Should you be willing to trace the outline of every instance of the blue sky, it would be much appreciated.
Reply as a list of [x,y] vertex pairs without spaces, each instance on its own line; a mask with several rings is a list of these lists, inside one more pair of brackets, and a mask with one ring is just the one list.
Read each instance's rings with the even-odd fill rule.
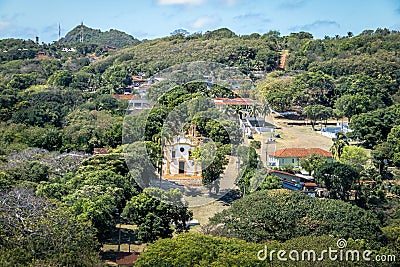
[[0,0],[0,38],[16,38],[33,39],[38,35],[41,41],[49,43],[58,39],[58,24],[61,23],[61,35],[63,36],[70,30],[83,21],[86,26],[103,30],[118,29],[126,32],[140,39],[152,39],[168,35],[176,29],[181,28],[185,29],[192,33],[226,27],[239,34],[247,34],[255,32],[265,33],[271,30],[278,30],[283,36],[292,32],[305,31],[311,32],[315,38],[322,38],[326,36],[345,35],[350,31],[357,34],[366,29],[386,28],[400,30],[400,0],[268,0],[144,0],[140,1],[134,0],[127,1],[119,0],[99,0],[95,1],[87,0],[66,0],[62,1],[54,0]]

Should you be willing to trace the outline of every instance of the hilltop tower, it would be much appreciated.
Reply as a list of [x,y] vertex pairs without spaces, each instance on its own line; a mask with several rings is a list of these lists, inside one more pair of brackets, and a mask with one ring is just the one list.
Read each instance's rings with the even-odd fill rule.
[[61,32],[61,27],[59,22],[58,29],[58,45],[60,46]]
[[83,21],[81,22],[80,33],[80,41],[82,44],[84,39],[83,36],[83,30],[84,24],[83,26]]

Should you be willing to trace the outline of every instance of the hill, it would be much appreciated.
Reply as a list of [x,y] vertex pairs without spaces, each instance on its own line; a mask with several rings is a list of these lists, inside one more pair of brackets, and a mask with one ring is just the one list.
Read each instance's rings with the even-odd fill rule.
[[150,74],[177,64],[194,61],[210,61],[237,67],[244,73],[248,74],[252,71],[270,71],[275,69],[279,58],[279,54],[276,41],[273,36],[267,35],[262,36],[258,35],[241,36],[237,36],[228,29],[220,29],[203,34],[194,34],[186,37],[179,35],[165,37],[143,42],[137,45],[125,48],[120,50],[111,56],[102,59],[90,66],[90,73],[101,73],[113,66],[119,68],[127,68],[135,73],[143,72]]
[[108,46],[113,46],[119,48],[139,43],[140,41],[132,36],[124,32],[118,30],[112,29],[108,31],[103,32],[98,29],[93,29],[86,26],[82,24],[77,26],[69,32],[67,33],[65,37],[61,39],[61,43],[76,43],[81,41],[81,35],[83,43],[95,44],[99,45]]

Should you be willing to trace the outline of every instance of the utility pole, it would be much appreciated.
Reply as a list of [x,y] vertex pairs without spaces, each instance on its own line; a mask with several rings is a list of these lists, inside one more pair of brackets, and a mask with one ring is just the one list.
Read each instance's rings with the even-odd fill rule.
[[121,217],[118,211],[117,212],[116,214],[117,218],[117,226],[119,222],[118,233],[118,246],[117,251],[120,252],[121,238]]
[[163,154],[164,156],[163,149],[163,138],[162,133],[160,137],[161,154],[159,160],[159,165],[158,163],[159,169],[159,186],[161,190],[162,187],[162,173],[163,169],[162,171],[163,165]]
[[119,224],[119,228],[118,232],[119,230],[118,239],[118,252],[120,252],[121,238],[121,221]]

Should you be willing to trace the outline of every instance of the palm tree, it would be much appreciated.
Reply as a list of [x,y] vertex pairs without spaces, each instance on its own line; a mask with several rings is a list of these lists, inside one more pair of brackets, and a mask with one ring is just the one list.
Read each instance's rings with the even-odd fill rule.
[[256,121],[256,116],[258,112],[259,114],[259,106],[257,104],[253,104],[251,107],[251,109],[249,111],[249,116],[255,117],[254,118]]
[[336,138],[333,139],[333,143],[334,142],[330,149],[333,155],[335,160],[339,160],[345,146],[349,145],[346,135],[343,133],[337,133]]
[[271,110],[268,104],[265,99],[263,99],[260,108],[259,106],[259,111],[261,115],[265,118],[267,116],[271,113]]
[[162,131],[162,132],[153,136],[153,141],[160,146],[161,149],[160,152],[157,166],[159,174],[160,182],[160,187],[161,189],[162,179],[162,173],[164,154],[164,148],[167,143],[169,143],[170,137],[171,137],[169,132],[167,131]]

